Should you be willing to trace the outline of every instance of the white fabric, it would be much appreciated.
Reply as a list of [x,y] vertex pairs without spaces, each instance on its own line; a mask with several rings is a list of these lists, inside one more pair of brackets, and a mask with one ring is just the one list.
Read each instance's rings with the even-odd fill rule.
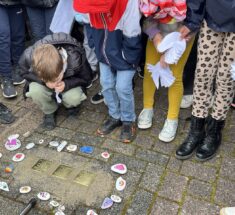
[[235,60],[231,65],[231,68],[232,78],[235,82]]
[[166,68],[162,68],[160,64],[160,62],[159,62],[155,65],[148,64],[147,67],[150,73],[152,73],[152,75],[151,76],[157,88],[158,89],[160,85],[163,87],[169,87],[174,83],[175,79],[175,78],[172,73],[172,72],[169,67],[169,66]]
[[75,12],[73,8],[73,0],[60,0],[58,4],[54,15],[50,26],[50,30],[54,33],[64,32],[65,33],[70,34],[70,32],[71,32],[74,20]]
[[128,0],[127,6],[125,11],[119,22],[116,27],[116,31],[118,29],[122,31],[125,36],[129,38],[134,37],[135,37],[141,34],[141,29],[140,24],[141,14],[139,8],[139,1],[137,0]]
[[178,32],[173,32],[164,37],[164,38],[158,46],[157,48],[160,53],[164,53],[165,51],[165,62],[169,64],[177,64],[177,63],[182,56],[186,48],[186,40],[181,40],[180,37],[181,34]]
[[[63,69],[62,73],[66,73],[65,72],[67,68],[67,61],[68,55],[65,49],[61,48],[59,51],[59,52],[63,59]],[[62,103],[62,100],[59,96],[60,93],[59,92],[54,92],[56,93],[56,97],[57,103],[60,103],[58,104]]]

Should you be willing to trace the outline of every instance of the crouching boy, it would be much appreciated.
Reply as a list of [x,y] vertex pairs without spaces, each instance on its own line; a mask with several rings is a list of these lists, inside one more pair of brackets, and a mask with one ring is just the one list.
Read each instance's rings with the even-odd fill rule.
[[58,33],[47,36],[32,46],[25,50],[19,62],[21,70],[21,75],[27,80],[24,90],[24,94],[27,98],[31,98],[35,104],[37,104],[44,114],[44,120],[42,126],[46,129],[50,130],[56,127],[55,114],[60,103],[61,103],[72,113],[76,112],[79,104],[87,98],[84,92],[85,87],[91,83],[92,76],[92,72],[85,57],[85,53],[81,45],[75,39],[68,35],[63,33]]

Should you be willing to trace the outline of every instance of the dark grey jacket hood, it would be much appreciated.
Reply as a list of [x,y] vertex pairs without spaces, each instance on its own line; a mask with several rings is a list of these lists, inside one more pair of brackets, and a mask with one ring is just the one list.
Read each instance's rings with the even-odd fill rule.
[[206,20],[208,27],[217,32],[235,32],[235,0],[187,0],[187,5],[188,9],[187,12],[187,16],[185,20],[185,24],[190,30],[195,31],[199,30],[199,29],[204,18]]
[[21,1],[19,0],[0,0],[0,5],[9,6],[13,5],[17,5],[21,3]]

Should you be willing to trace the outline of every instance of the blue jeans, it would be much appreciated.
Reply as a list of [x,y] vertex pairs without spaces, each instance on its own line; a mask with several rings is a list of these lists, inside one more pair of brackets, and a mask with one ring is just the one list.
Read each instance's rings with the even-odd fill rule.
[[123,121],[134,122],[136,118],[135,112],[134,97],[132,85],[132,80],[134,76],[135,72],[135,70],[120,71],[113,71],[110,66],[106,65],[107,64],[100,63],[100,80],[102,88],[102,93],[104,97],[106,104],[108,107],[110,116],[116,119],[121,119],[121,121]]
[[52,33],[49,28],[53,18],[55,10],[57,5],[53,6],[55,7],[49,8],[40,8],[26,7],[27,12],[29,19],[30,25],[34,39],[35,42],[39,40]]
[[25,25],[24,21],[23,10],[21,6],[0,6],[0,75],[11,78],[12,66],[17,64],[20,57],[24,50],[25,46]]

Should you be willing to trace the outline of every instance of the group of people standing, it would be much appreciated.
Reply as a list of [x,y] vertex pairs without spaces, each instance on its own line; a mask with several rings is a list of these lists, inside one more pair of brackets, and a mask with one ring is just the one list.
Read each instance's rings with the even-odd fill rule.
[[[0,73],[2,77],[3,96],[8,97],[16,96],[14,85],[23,83],[26,79],[25,96],[32,99],[41,108],[45,115],[43,126],[52,130],[55,126],[55,114],[59,103],[63,103],[69,110],[74,110],[86,97],[86,90],[97,77],[97,70],[100,74],[101,92],[96,95],[102,98],[107,106],[109,117],[97,131],[97,135],[106,135],[121,126],[120,140],[125,143],[129,143],[134,140],[136,133],[136,120],[139,129],[149,129],[152,125],[154,114],[154,98],[156,87],[147,66],[149,64],[155,64],[159,62],[162,68],[170,67],[176,81],[168,88],[168,111],[164,125],[159,135],[159,139],[164,142],[171,142],[176,137],[180,107],[184,91],[183,80],[183,72],[191,51],[192,47],[196,48],[195,37],[198,33],[197,52],[197,65],[195,71],[193,98],[193,105],[190,129],[186,138],[176,151],[176,158],[181,159],[188,159],[196,152],[196,158],[201,161],[208,160],[215,155],[221,143],[222,133],[228,111],[233,101],[235,85],[232,77],[231,66],[235,59],[235,1],[217,0],[125,0],[80,0],[68,1],[73,11],[68,13],[83,26],[83,46],[66,32],[62,33],[53,32],[49,30],[57,5],[62,4],[63,0],[33,1],[0,0]],[[165,58],[165,54],[159,53],[157,48],[165,36],[173,32],[180,32],[181,39],[187,41],[187,48],[177,64],[167,65]],[[147,41],[143,85],[143,108],[137,120],[135,112],[135,106],[133,88],[133,79],[137,69],[139,68],[145,46],[141,37],[143,33],[148,37]],[[35,44],[24,51],[25,17],[23,11],[27,11],[28,18]],[[57,31],[61,26],[56,26]]]

